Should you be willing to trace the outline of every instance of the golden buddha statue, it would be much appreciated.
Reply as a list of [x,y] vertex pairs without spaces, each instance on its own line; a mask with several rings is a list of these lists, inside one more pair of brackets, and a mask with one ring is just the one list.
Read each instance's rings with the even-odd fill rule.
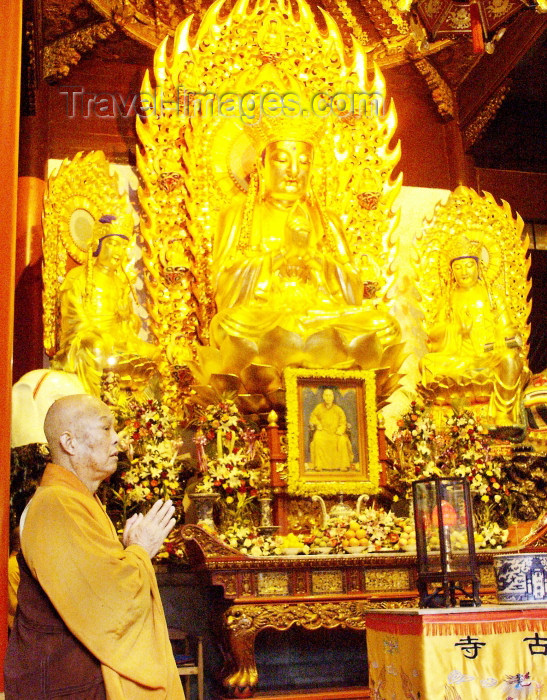
[[488,420],[492,429],[522,425],[521,396],[527,373],[523,340],[504,299],[494,299],[490,289],[486,272],[488,260],[483,244],[458,234],[448,241],[445,256],[449,266],[448,287],[439,301],[435,322],[428,331],[430,351],[421,360],[422,383],[425,389],[434,387],[438,389],[460,387],[463,392],[471,386],[482,387],[484,395],[489,395]]
[[[220,215],[218,230],[213,243],[212,276],[217,312],[210,326],[210,344],[219,348],[227,336],[258,342],[274,329],[296,334],[304,340],[321,331],[334,330],[333,342],[348,344],[357,337],[374,334],[385,348],[401,340],[398,322],[379,303],[363,299],[364,285],[351,253],[340,222],[335,215],[322,207],[311,186],[315,147],[322,138],[325,120],[312,115],[311,108],[307,117],[270,116],[263,109],[257,120],[243,126],[257,153],[256,171],[252,174],[248,192],[240,196]],[[257,77],[258,93],[274,89],[280,94],[287,91],[287,84],[272,64],[266,64]]]
[[[226,393],[235,393],[246,411],[261,412],[283,403],[285,367],[354,369],[375,369],[378,406],[382,407],[400,383],[399,369],[404,358],[399,326],[384,303],[394,298],[397,214],[391,208],[402,181],[391,177],[401,150],[392,144],[397,123],[394,105],[386,99],[386,84],[379,69],[368,70],[366,50],[356,41],[348,52],[335,21],[324,12],[320,27],[306,0],[288,4],[282,0],[244,0],[240,4],[213,3],[194,33],[189,18],[176,29],[174,41],[155,54],[154,75],[146,75],[141,91],[161,90],[165,100],[183,107],[175,117],[146,108],[147,119],[136,124],[141,144],[137,163],[143,184],[138,193],[145,216],[141,222],[146,290],[153,313],[150,320],[154,335],[167,353],[162,373],[171,365],[189,367],[195,382],[193,389],[205,405]],[[176,238],[182,251],[177,278],[170,272],[167,252]],[[181,106],[181,80],[186,85]]]
[[60,288],[60,323],[59,350],[52,363],[54,367],[77,374],[87,391],[100,396],[102,371],[109,368],[122,376],[126,373],[133,379],[150,375],[159,354],[159,348],[141,339],[138,334],[141,328],[141,320],[133,310],[131,286],[125,271],[128,237],[119,233],[111,232],[111,223],[117,218],[113,216],[102,216],[94,228],[87,264],[70,269]]

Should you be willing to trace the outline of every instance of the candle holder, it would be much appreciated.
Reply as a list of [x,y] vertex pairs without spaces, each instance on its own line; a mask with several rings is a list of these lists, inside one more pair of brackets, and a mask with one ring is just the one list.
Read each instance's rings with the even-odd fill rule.
[[455,607],[459,598],[459,604],[463,606],[480,606],[479,589],[480,582],[474,543],[471,500],[468,481],[464,479],[435,477],[416,481],[412,483],[417,552],[418,573],[417,584],[420,597],[420,607]]
[[264,536],[274,536],[278,531],[280,527],[273,524],[272,515],[272,498],[269,496],[263,496],[259,498],[260,510],[260,526],[257,528],[259,533]]

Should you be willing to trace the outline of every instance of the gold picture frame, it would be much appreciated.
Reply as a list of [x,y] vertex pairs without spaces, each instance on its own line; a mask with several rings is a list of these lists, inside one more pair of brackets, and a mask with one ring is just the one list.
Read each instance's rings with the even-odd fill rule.
[[369,370],[358,371],[288,368],[285,372],[287,415],[288,481],[288,493],[295,496],[330,495],[341,493],[351,495],[378,492],[380,469],[378,447],[375,374]]

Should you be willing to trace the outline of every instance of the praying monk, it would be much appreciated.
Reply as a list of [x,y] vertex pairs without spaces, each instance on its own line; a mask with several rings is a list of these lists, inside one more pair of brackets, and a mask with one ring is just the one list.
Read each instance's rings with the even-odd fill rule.
[[21,551],[20,557],[21,579],[18,592],[18,605],[5,663],[5,698],[12,700],[184,700],[184,695],[173,656],[158,587],[151,561],[174,526],[174,508],[170,501],[155,503],[146,515],[139,514],[128,520],[120,543],[113,525],[95,494],[100,483],[117,469],[118,441],[111,412],[103,402],[89,395],[70,395],[55,401],[46,415],[44,428],[53,461],[46,468],[39,487],[24,512],[20,523]]

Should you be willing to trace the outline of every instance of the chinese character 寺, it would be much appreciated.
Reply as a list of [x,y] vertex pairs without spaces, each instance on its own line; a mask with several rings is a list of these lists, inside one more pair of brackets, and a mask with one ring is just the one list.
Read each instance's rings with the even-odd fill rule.
[[485,646],[486,642],[481,642],[476,638],[472,638],[469,634],[467,637],[459,640],[459,642],[455,643],[455,647],[460,646],[465,657],[469,659],[473,659],[477,658],[478,652],[481,647]]

